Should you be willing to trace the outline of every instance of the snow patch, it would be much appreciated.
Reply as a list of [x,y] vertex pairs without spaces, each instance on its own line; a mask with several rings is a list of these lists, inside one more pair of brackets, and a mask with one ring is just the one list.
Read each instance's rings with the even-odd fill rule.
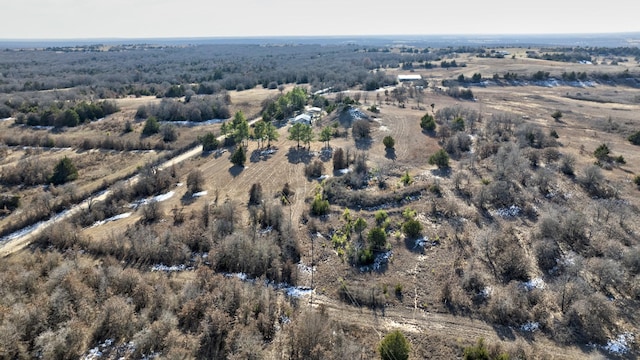
[[339,173],[344,175],[345,174],[350,173],[352,170],[348,168],[344,168],[346,169],[342,169],[338,170]]
[[258,232],[262,235],[265,235],[271,233],[273,231],[273,227],[271,226],[269,226],[265,228],[259,231],[261,232]]
[[193,127],[200,126],[217,124],[221,123],[225,121],[224,119],[212,119],[208,120],[199,122],[191,121],[163,121],[159,123],[164,124],[171,124],[179,126],[188,127]]
[[288,287],[284,289],[286,290],[285,291],[288,296],[299,298],[313,293],[313,289],[312,289],[308,287]]
[[545,282],[540,278],[534,278],[529,281],[522,284],[528,292],[534,289],[544,289],[546,286]]
[[537,322],[531,322],[531,321],[524,324],[520,327],[521,330],[527,332],[534,332],[540,329],[540,324]]
[[379,129],[381,131],[390,131],[388,127],[383,125],[384,126],[380,126]]
[[486,286],[480,293],[480,295],[485,298],[487,298],[491,297],[493,293],[493,288],[490,286]]
[[316,271],[316,267],[315,266],[311,267],[306,265],[302,263],[298,263],[297,266],[299,271],[302,272],[310,274]]
[[414,250],[415,249],[424,248],[427,246],[435,246],[439,245],[439,241],[430,241],[428,237],[426,236],[425,236],[423,237],[415,240]]
[[123,219],[130,217],[133,213],[132,212],[128,212],[122,214],[116,215],[107,219],[95,222],[91,227],[95,227],[103,225],[109,222],[115,221]]
[[190,270],[194,269],[193,268],[184,264],[169,266],[162,264],[157,264],[152,266],[151,271],[153,272],[157,271],[168,272],[180,272]]
[[628,352],[631,344],[634,340],[634,336],[631,332],[626,332],[621,334],[615,339],[609,340],[607,344],[602,348],[611,353],[620,354],[624,354]]
[[[311,294],[315,291],[312,288],[303,286],[292,286],[286,283],[277,283],[269,281],[265,281],[264,284],[266,286],[270,286],[278,290],[282,290],[289,296],[298,298],[304,296]],[[230,277],[235,277],[242,281],[251,283],[255,283],[256,279],[251,278],[245,273],[228,273],[223,276]]]
[[515,205],[509,206],[511,207],[497,209],[493,212],[494,214],[504,218],[511,218],[519,216],[522,212],[521,208]]
[[360,267],[360,271],[362,272],[375,271],[380,271],[391,259],[393,255],[393,251],[388,251],[386,252],[380,253],[376,255],[374,261],[372,265]]
[[323,174],[325,175],[322,175],[316,179],[319,181],[326,180],[324,179],[330,178],[330,175],[329,175]]
[[130,204],[129,207],[134,209],[140,206],[145,205],[151,202],[161,202],[165,201],[169,199],[175,195],[175,191],[169,191],[168,193],[162,194],[149,198],[136,201]]
[[206,191],[202,191],[200,192],[199,192],[192,194],[192,197],[196,198],[198,197],[202,197],[206,195],[207,195],[208,192]]
[[174,191],[170,191],[170,192],[164,194],[158,195],[152,198],[152,200],[158,202],[162,202],[167,200],[171,198],[175,193]]
[[54,216],[48,220],[39,222],[35,224],[26,227],[12,233],[1,238],[0,239],[0,244],[25,236],[31,233],[36,230],[41,226],[43,226],[47,224],[51,224],[62,218],[66,217],[69,214],[70,210],[64,210]]

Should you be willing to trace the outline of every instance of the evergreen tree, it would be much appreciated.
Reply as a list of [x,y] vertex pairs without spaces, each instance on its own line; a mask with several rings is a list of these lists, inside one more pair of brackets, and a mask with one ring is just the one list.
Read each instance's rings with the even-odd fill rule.
[[450,167],[449,166],[449,156],[444,149],[440,149],[434,154],[430,156],[428,162],[432,165],[436,165],[436,166],[441,169]]
[[410,344],[403,334],[399,330],[395,330],[385,336],[381,342],[378,347],[378,351],[382,360],[406,360],[409,358],[410,348]]
[[245,150],[243,146],[238,146],[234,152],[231,157],[231,161],[234,165],[243,167],[246,161],[246,155]]
[[160,130],[160,125],[156,117],[154,116],[150,116],[145,122],[145,124],[142,133],[143,135],[148,136],[158,133]]
[[432,132],[436,129],[436,125],[435,120],[433,116],[429,114],[425,114],[421,119],[420,125],[423,130],[428,132]]
[[59,185],[77,179],[78,175],[78,171],[73,163],[69,158],[65,156],[64,158],[59,161],[55,167],[52,175],[50,178],[50,182],[55,185]]

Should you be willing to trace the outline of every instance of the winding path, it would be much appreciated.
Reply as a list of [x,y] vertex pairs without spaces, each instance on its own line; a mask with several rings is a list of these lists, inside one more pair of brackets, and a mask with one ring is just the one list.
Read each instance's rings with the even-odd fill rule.
[[[81,211],[86,210],[92,203],[104,201],[112,191],[108,189],[99,193],[91,195],[81,202],[73,206],[69,209],[54,215],[49,219],[24,228],[4,237],[0,238],[0,258],[6,257],[28,246],[34,238],[50,226],[57,222],[67,219]],[[196,156],[202,153],[202,146],[199,145],[166,161],[158,166],[159,169],[164,169]],[[141,179],[138,173],[123,181],[126,186],[133,186]],[[261,117],[249,120],[249,126],[261,119]],[[221,136],[217,139],[222,140],[224,136]],[[109,187],[111,188],[115,187],[115,184]]]

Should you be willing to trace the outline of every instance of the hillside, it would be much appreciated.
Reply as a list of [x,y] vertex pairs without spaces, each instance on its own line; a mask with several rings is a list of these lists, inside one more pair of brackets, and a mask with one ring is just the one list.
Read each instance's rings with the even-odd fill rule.
[[[104,100],[114,103],[119,111],[70,127],[35,125],[28,120],[64,119],[68,104],[51,111],[48,89],[17,91],[7,82],[2,95],[11,117],[0,122],[0,168],[3,208],[0,231],[6,235],[90,200],[77,214],[38,229],[42,231],[14,249],[10,237],[0,239],[4,256],[0,265],[0,358],[170,358],[289,359],[378,358],[378,344],[387,333],[399,329],[411,343],[410,358],[459,359],[482,338],[491,358],[532,359],[635,358],[639,357],[640,245],[638,182],[640,159],[629,137],[640,130],[640,88],[632,85],[639,76],[637,61],[630,55],[591,55],[592,64],[529,57],[530,48],[501,48],[509,56],[491,57],[496,51],[408,50],[399,46],[377,52],[356,51],[348,45],[344,62],[372,68],[358,77],[356,69],[329,85],[296,67],[298,81],[280,82],[278,68],[286,72],[288,49],[276,49],[269,79],[251,84],[232,73],[212,81],[174,83],[152,90],[152,72],[139,76],[131,90],[145,93],[124,95],[112,85]],[[288,120],[306,106],[323,109],[309,128],[313,138],[305,138]],[[50,175],[64,156],[77,167],[77,179],[50,186]],[[161,120],[157,134],[142,135],[150,117]],[[422,82],[396,83],[397,74],[421,74]],[[207,134],[218,139],[211,151],[199,150]],[[107,56],[100,61],[100,82],[107,78]],[[276,134],[260,135],[267,116]],[[254,70],[265,65],[245,57],[243,66]],[[232,163],[239,150],[247,157],[243,167]],[[343,48],[317,50],[338,59]],[[297,56],[308,57],[315,48],[304,45]],[[221,119],[205,118],[204,111],[228,115]],[[228,64],[244,50],[231,47]],[[204,84],[216,89],[211,95],[197,92]],[[81,100],[86,87],[68,89]],[[586,75],[583,82],[570,81],[571,73]],[[157,165],[186,153],[172,166]],[[105,200],[97,200],[103,190],[109,190]],[[193,75],[208,72],[195,66]],[[190,121],[197,109],[200,121]],[[170,58],[181,59],[178,49]]]

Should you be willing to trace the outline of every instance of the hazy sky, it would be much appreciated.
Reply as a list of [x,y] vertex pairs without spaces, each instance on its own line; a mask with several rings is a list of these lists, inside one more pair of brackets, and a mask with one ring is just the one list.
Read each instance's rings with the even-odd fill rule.
[[502,0],[402,0],[398,1],[360,0],[181,0],[0,0],[0,39],[131,38],[172,37],[335,35],[460,34],[518,34],[640,32],[640,3],[636,0],[538,0],[534,1]]

